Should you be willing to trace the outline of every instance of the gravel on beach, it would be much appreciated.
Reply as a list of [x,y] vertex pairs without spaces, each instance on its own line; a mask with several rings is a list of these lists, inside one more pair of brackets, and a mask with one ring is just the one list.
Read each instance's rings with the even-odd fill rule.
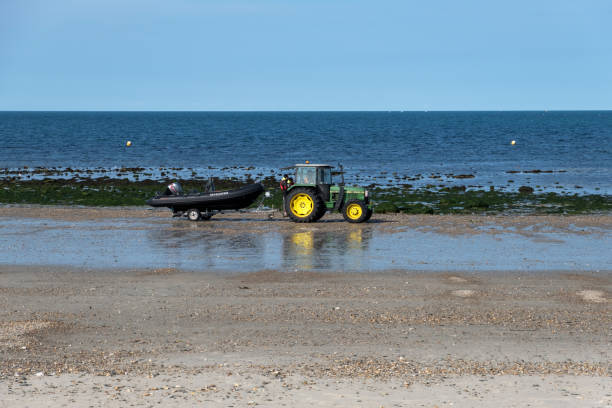
[[[220,377],[261,387],[252,380],[278,383],[279,389],[266,396],[276,404],[307,386],[325,402],[324,383],[340,387],[333,395],[355,392],[355,381],[366,381],[374,389],[398,392],[427,391],[423,386],[442,387],[469,379],[474,387],[484,380],[494,382],[516,377],[542,378],[580,383],[588,395],[610,402],[610,397],[597,387],[612,376],[609,351],[612,320],[610,307],[612,279],[607,275],[554,273],[538,276],[515,273],[482,277],[453,273],[426,273],[391,271],[379,274],[334,274],[263,271],[250,274],[227,276],[171,270],[129,270],[85,271],[48,267],[0,267],[0,393],[7,393],[18,402],[21,397],[34,398],[43,387],[48,392],[65,390],[67,379],[81,379],[80,390],[88,383],[93,394],[106,390],[112,395],[122,395],[132,381],[139,384],[141,394],[160,395],[164,386],[175,392],[174,384],[147,387],[153,380],[166,376],[174,382],[189,382],[198,379],[211,382],[187,391],[189,406],[204,394],[219,396],[214,390],[247,398],[231,386],[217,384]],[[113,383],[120,381],[119,390],[103,388],[98,382]],[[251,395],[252,400],[264,405],[267,400]],[[44,377],[47,385],[32,387]],[[593,381],[567,380],[586,376]],[[548,391],[554,396],[561,392],[556,388]]]

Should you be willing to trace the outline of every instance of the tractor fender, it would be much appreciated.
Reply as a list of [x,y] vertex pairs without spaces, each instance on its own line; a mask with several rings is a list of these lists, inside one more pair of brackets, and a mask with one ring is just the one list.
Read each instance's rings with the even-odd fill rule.
[[337,199],[332,211],[338,211],[343,207],[344,199],[344,186],[342,185],[340,186],[339,187],[339,191]]

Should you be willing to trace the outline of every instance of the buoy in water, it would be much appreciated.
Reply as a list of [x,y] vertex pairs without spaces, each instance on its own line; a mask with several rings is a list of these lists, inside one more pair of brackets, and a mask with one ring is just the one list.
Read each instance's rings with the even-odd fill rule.
[[129,147],[133,144],[132,143],[131,141],[127,141],[126,144],[127,147]]

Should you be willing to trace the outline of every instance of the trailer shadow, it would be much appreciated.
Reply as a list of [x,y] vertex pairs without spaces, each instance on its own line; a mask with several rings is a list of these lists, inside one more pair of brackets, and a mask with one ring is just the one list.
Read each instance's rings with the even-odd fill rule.
[[393,223],[395,221],[382,219],[377,219],[375,214],[371,219],[364,223],[360,223],[356,224],[347,222],[342,216],[334,214],[335,215],[326,215],[321,219],[312,223],[305,223],[293,222],[291,218],[280,215],[269,215],[256,218],[252,217],[252,213],[246,213],[244,217],[226,216],[229,214],[222,214],[216,215],[208,221],[202,221],[205,222],[212,222],[216,221],[231,222],[239,222],[246,223],[250,222],[257,223],[261,223],[270,222],[274,223],[285,222],[290,225],[309,225],[332,224],[360,225]]

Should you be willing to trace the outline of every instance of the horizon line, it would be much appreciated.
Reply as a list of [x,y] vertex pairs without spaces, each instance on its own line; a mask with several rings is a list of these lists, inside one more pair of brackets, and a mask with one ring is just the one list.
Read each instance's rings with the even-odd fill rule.
[[95,113],[99,112],[118,113],[130,112],[139,113],[169,113],[173,112],[196,113],[344,113],[342,112],[351,113],[416,113],[439,112],[457,113],[458,112],[559,112],[610,112],[612,109],[474,109],[476,110],[462,109],[456,110],[432,109],[412,110],[408,109],[404,110],[396,109],[384,110],[380,109],[374,110],[347,109],[331,110],[270,110],[266,109],[262,110],[205,110],[155,109],[149,110],[145,109],[141,110],[130,109],[126,110],[119,110],[103,109],[99,110],[93,109],[79,109],[75,110],[69,109],[35,109],[31,110],[17,109],[8,109],[4,110],[0,109],[0,112],[20,112],[24,113],[45,112],[70,112]]

